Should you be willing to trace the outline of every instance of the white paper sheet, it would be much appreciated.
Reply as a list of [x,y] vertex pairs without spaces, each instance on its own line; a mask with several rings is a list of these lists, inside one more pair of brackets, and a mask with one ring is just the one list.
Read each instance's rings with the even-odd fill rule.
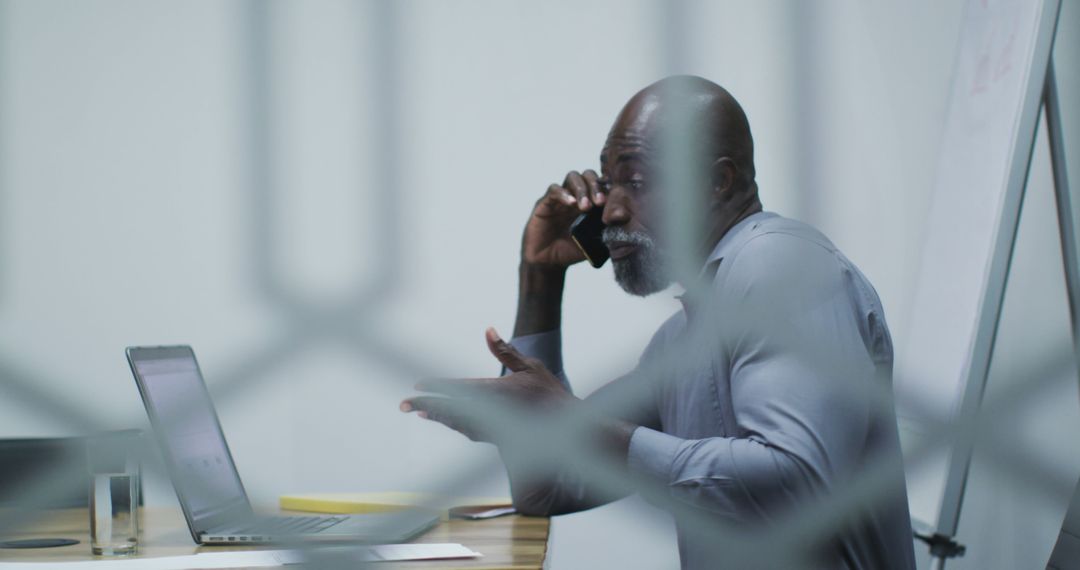
[[54,561],[30,562],[0,562],[0,567],[4,570],[26,570],[61,569],[65,570],[114,568],[126,570],[174,570],[280,566],[285,563],[275,554],[285,551],[247,551],[239,552],[200,553],[193,555],[147,558],[103,558],[86,561],[60,562]]
[[[303,562],[309,558],[305,551],[293,550],[264,550],[260,551],[206,552],[193,555],[150,558],[105,558],[89,561],[59,562],[53,561],[31,562],[0,562],[0,570],[36,570],[51,569],[70,570],[116,568],[120,570],[175,570],[250,567],[272,567]],[[473,558],[483,555],[459,544],[448,543],[422,544],[418,543],[367,546],[346,548],[340,547],[312,549],[311,554],[317,556],[348,556],[359,562],[396,561],[417,560]]]
[[[405,543],[346,548],[338,547],[326,548],[310,551],[311,556],[325,555],[330,556],[347,556],[358,561],[365,562],[422,560],[475,558],[483,555],[460,544],[452,543]],[[304,561],[306,552],[293,550],[295,551],[280,551],[283,563],[296,563]]]

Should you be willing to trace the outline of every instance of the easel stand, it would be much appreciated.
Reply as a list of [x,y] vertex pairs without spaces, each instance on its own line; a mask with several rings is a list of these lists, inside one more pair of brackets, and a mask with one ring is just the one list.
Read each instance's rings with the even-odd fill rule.
[[[1074,353],[1080,363],[1080,267],[1071,199],[1066,173],[1066,159],[1062,120],[1052,57],[1048,57],[1043,87],[1041,105],[1046,122],[1067,293]],[[973,450],[971,442],[956,446],[950,459],[948,478],[936,532],[930,535],[916,535],[919,539],[928,544],[933,560],[931,568],[942,570],[948,559],[964,555],[965,547],[955,540],[963,500],[968,478]],[[994,329],[990,334],[991,339],[995,336],[1003,299],[1004,283],[1015,242],[1019,209],[1026,191],[1037,127],[1037,121],[1031,126],[1024,177],[1017,199],[1013,203],[1015,222],[1002,225],[1002,232],[1007,232],[1007,250],[995,253],[1006,256],[1004,273],[1002,277],[999,298],[985,309],[994,312],[983,322],[991,322]],[[991,342],[979,375],[968,385],[963,404],[970,412],[972,404],[977,412],[985,388],[992,346]],[[1056,30],[1056,10],[1051,31]]]

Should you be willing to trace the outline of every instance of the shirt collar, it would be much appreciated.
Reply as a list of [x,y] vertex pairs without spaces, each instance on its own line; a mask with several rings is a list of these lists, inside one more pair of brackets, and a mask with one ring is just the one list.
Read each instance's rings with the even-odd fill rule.
[[706,260],[699,277],[710,277],[714,275],[720,263],[724,258],[740,240],[741,235],[751,230],[761,221],[777,216],[774,212],[760,211],[746,217],[728,230],[717,243]]
[[[778,216],[771,212],[761,211],[748,216],[736,224],[725,233],[717,243],[707,258],[698,277],[698,283],[703,284],[707,280],[711,282],[715,276],[721,262],[741,240],[742,235],[752,230],[761,221]],[[682,303],[684,312],[689,323],[697,310],[698,305],[702,302],[700,295],[696,296],[687,291],[675,297]]]

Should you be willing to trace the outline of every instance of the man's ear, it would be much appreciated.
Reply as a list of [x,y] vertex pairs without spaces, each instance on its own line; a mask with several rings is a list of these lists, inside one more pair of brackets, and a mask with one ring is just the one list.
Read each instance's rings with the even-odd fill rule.
[[722,201],[727,201],[731,199],[732,195],[731,191],[735,188],[738,169],[734,161],[728,157],[721,157],[712,163],[710,172],[714,199],[715,198]]

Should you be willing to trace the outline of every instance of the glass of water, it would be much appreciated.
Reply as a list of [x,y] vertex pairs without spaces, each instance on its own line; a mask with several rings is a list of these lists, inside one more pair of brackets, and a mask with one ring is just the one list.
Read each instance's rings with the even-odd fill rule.
[[139,453],[140,431],[127,431],[110,433],[92,438],[88,441],[90,475],[89,504],[91,549],[93,554],[109,556],[134,554],[137,550],[139,537]]

